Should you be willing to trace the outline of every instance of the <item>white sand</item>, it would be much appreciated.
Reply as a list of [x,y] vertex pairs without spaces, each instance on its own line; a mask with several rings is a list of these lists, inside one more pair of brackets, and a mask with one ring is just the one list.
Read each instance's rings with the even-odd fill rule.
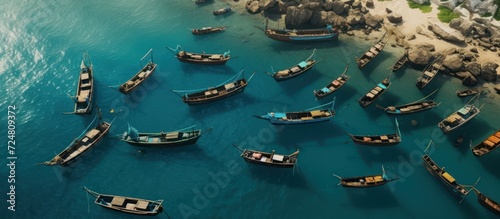
[[[373,15],[381,15],[384,19],[388,14],[385,8],[389,8],[393,13],[402,15],[403,19],[402,23],[397,25],[400,30],[405,36],[408,36],[415,33],[416,39],[406,41],[411,45],[417,44],[421,42],[425,42],[433,44],[438,52],[444,50],[454,47],[457,48],[466,48],[469,52],[469,49],[474,47],[473,45],[463,46],[459,46],[437,38],[431,31],[427,29],[429,22],[436,23],[440,22],[437,16],[439,11],[437,5],[431,3],[432,11],[428,13],[423,13],[418,9],[410,9],[406,0],[395,0],[391,1],[374,1],[375,8],[368,8],[370,13]],[[496,52],[484,51],[482,47],[476,46],[479,53],[477,60],[480,63],[489,61],[494,62],[500,62],[500,57]],[[421,29],[421,34],[416,34],[417,26]],[[388,25],[389,21],[385,19],[383,24]]]

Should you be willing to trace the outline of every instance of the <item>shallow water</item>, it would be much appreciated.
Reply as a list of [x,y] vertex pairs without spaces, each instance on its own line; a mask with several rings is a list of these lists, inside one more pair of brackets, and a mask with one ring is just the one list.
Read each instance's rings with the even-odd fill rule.
[[[433,218],[437,215],[458,218],[488,218],[494,216],[476,202],[475,195],[470,195],[461,203],[423,167],[420,157],[430,138],[439,146],[431,155],[438,165],[443,166],[462,184],[472,184],[481,176],[477,188],[495,200],[500,200],[497,185],[500,181],[500,171],[495,166],[500,150],[479,158],[473,156],[468,147],[469,139],[476,145],[500,126],[496,110],[499,106],[498,96],[491,94],[482,97],[482,113],[467,124],[448,135],[442,135],[436,124],[468,101],[455,97],[455,91],[463,88],[459,80],[441,74],[421,92],[414,85],[420,71],[405,68],[393,74],[391,87],[377,102],[365,109],[355,101],[388,75],[388,69],[403,52],[388,47],[361,72],[356,66],[353,58],[368,49],[372,42],[358,42],[341,35],[339,41],[308,44],[287,44],[268,39],[256,26],[262,27],[264,19],[259,15],[250,15],[239,8],[227,16],[212,16],[211,11],[224,7],[228,3],[216,2],[200,7],[190,1],[106,2],[37,2],[21,0],[7,3],[0,9],[4,22],[0,22],[0,31],[4,37],[0,39],[0,95],[5,96],[0,103],[3,124],[7,127],[7,107],[16,104],[16,212],[9,211],[5,200],[0,210],[8,218],[53,218],[64,215],[69,218],[135,217],[96,206],[80,187],[84,185],[97,192],[153,199],[165,199],[165,210],[171,218],[345,218],[386,218],[388,214],[400,218]],[[109,109],[122,110],[113,124],[110,135],[88,154],[70,168],[34,166],[56,155],[87,127],[93,116],[65,116],[60,113],[73,110],[73,104],[67,95],[74,95],[81,55],[88,51],[94,65],[97,103],[103,110],[104,120],[111,121],[116,114],[109,113]],[[337,116],[330,122],[288,127],[271,126],[268,122],[251,117],[270,111],[293,111],[313,107],[330,101],[333,96],[316,102],[312,90],[322,88],[342,72],[346,63],[351,64],[348,74],[353,77],[342,89],[335,93]],[[380,148],[354,145],[343,131],[358,134],[381,134],[394,132],[394,119],[375,107],[407,103],[419,99],[438,88],[435,100],[442,103],[438,108],[417,114],[398,117],[404,142],[396,146]],[[126,130],[128,122],[142,132],[153,132],[175,130],[193,125],[204,130],[213,127],[212,131],[202,136],[196,145],[168,149],[146,149],[141,153],[135,148],[112,137]],[[210,87],[227,80],[243,68],[247,79],[253,71],[257,73],[243,93],[215,103],[199,106],[187,106],[171,90]],[[283,170],[251,165],[241,159],[233,143],[243,147],[286,154],[300,149],[298,168]],[[178,44],[188,51],[221,53],[230,49],[233,58],[224,66],[198,66],[178,62],[165,46],[174,47]],[[126,81],[140,69],[139,60],[150,48],[154,48],[154,60],[158,65],[157,71],[135,92],[127,97],[109,87]],[[336,186],[339,180],[331,175],[352,176],[376,174],[381,172],[381,165],[401,179],[385,186],[367,189],[346,189]],[[287,68],[308,57],[315,47],[316,57],[326,59],[304,75],[279,83],[263,72]],[[220,25],[231,26],[223,33],[194,37],[187,28]],[[1,158],[1,177],[8,178],[7,158]],[[464,132],[466,138],[459,148],[454,147],[455,138]],[[9,193],[5,183],[1,188],[4,194]],[[410,126],[413,119],[419,123],[416,127]]]

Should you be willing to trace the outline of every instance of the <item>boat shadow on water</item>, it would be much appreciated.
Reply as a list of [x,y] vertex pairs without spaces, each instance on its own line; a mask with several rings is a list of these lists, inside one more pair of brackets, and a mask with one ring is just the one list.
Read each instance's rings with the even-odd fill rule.
[[248,171],[250,175],[253,179],[280,186],[284,185],[288,187],[295,188],[305,189],[311,191],[315,191],[313,187],[309,183],[304,175],[301,171],[299,166],[300,164],[300,158],[296,167],[290,168],[274,168],[258,165],[248,163]]
[[[216,65],[218,66],[210,65],[192,64],[190,63],[180,63],[180,64],[183,74],[192,74],[196,73],[203,74],[212,74],[210,73],[219,74],[231,74],[233,75],[242,70],[240,69],[235,69],[226,65]],[[228,62],[231,62],[231,59],[229,59]],[[224,51],[219,51],[222,52]]]
[[262,99],[257,98],[251,94],[245,92],[247,91],[243,91],[242,93],[227,97],[221,100],[210,103],[188,106],[189,112],[194,119],[200,120],[204,118],[210,117],[216,114],[224,113],[238,108],[247,106],[259,103]]
[[276,134],[276,141],[282,145],[291,149],[296,149],[301,146],[304,142],[310,145],[306,147],[330,147],[332,143],[326,143],[327,140],[338,137],[344,135],[343,131],[338,124],[339,122],[333,116],[332,120],[323,122],[307,124],[295,125],[278,126],[281,131]]
[[91,150],[87,152],[83,156],[67,166],[54,166],[56,173],[63,178],[69,181],[71,181],[84,178],[106,157],[110,150],[111,150],[109,146],[112,145],[114,140],[109,138],[109,132],[108,135],[103,139]]
[[[282,82],[277,82],[277,84],[281,87],[281,91],[285,93],[290,96],[295,96],[300,92],[307,88],[309,88],[308,86],[304,86],[302,85],[306,84],[311,81],[315,81],[319,80],[322,76],[320,75],[319,71],[313,68],[314,69],[310,69],[308,72],[302,73],[305,75],[298,76],[294,78],[289,79]],[[308,92],[311,92],[311,98],[315,98],[311,91]],[[334,95],[332,94],[332,99]]]
[[493,151],[488,154],[477,158],[479,162],[483,167],[486,170],[493,175],[498,179],[500,179],[500,170],[498,167],[498,159],[500,156],[500,152],[498,151]]
[[[390,185],[386,185],[382,186],[369,188],[358,189],[354,188],[346,188],[345,190],[349,197],[353,205],[360,208],[370,209],[381,208],[388,208],[401,207],[398,200],[394,197],[394,193],[390,189]],[[394,183],[393,181],[388,183]]]
[[[408,152],[399,147],[405,147],[403,142],[397,145],[393,146],[372,146],[362,145],[356,144],[349,139],[350,142],[344,146],[356,147],[359,155],[367,166],[375,168],[379,166],[382,163],[399,163],[401,157],[408,158],[409,156]],[[355,158],[351,158],[357,160],[360,158]]]

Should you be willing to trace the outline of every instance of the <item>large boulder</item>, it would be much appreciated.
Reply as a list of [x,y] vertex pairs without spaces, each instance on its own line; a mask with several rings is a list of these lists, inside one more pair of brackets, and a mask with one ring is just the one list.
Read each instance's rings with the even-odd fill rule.
[[408,57],[410,62],[416,65],[422,66],[426,66],[433,58],[433,56],[432,52],[435,51],[435,46],[429,43],[424,42],[411,46],[408,52]]
[[429,0],[410,0],[412,1],[419,4],[429,3]]
[[462,71],[463,69],[463,58],[461,55],[457,54],[452,54],[454,55],[450,55],[446,56],[443,62],[443,66],[447,68],[450,72],[455,72]]
[[435,34],[445,40],[451,42],[460,44],[465,43],[465,37],[458,31],[449,27],[447,27],[437,23],[433,23],[435,24],[429,24],[429,29]]
[[331,11],[333,7],[334,1],[332,0],[325,0],[325,2],[323,4],[323,9],[326,11]]
[[470,13],[469,10],[465,9],[467,8],[459,7],[455,7],[453,10],[453,12],[458,14],[462,17],[470,17]]
[[340,17],[333,12],[331,11],[314,11],[314,12],[310,20],[310,23],[314,26],[323,26],[323,27],[328,24],[337,24],[335,18],[338,17]]
[[500,94],[500,84],[498,84],[494,86],[494,90],[499,94]]
[[373,15],[370,13],[368,13],[364,15],[365,19],[365,23],[369,26],[373,28],[378,28],[380,27],[382,22],[383,22],[383,17],[382,17],[379,15]]
[[481,73],[481,65],[478,63],[474,62],[470,62],[465,65],[465,69],[469,72],[476,77],[480,75]]
[[473,28],[473,23],[460,17],[461,18],[455,18],[450,21],[449,26],[454,29],[458,30],[462,35],[466,36],[466,37],[471,35]]
[[319,2],[311,2],[307,4],[307,8],[314,11],[322,9],[323,4]]
[[389,21],[390,22],[396,24],[400,23],[403,21],[403,17],[400,14],[392,13],[388,15],[387,18]]
[[468,76],[463,79],[462,82],[463,85],[468,86],[470,87],[478,85],[477,84],[477,78],[472,75],[473,74],[468,73]]
[[263,10],[267,10],[275,5],[278,1],[279,0],[260,0],[259,3],[259,7]]
[[352,5],[355,0],[341,0],[339,1],[343,3],[343,4]]
[[251,1],[251,0],[246,2],[246,6],[245,7],[248,12],[252,14],[259,13],[261,10],[259,6],[259,1],[255,0],[256,1]]
[[476,23],[474,24],[473,25],[474,34],[479,36],[480,38],[483,37],[489,37],[491,36],[489,32],[486,27],[486,26]]
[[496,69],[500,66],[498,64],[491,62],[485,62],[487,63],[483,63],[481,67],[481,75],[486,81],[493,82],[497,81],[497,73]]
[[352,3],[351,8],[354,8],[361,9],[362,6],[361,1],[357,0],[356,0]]
[[340,1],[334,1],[332,5],[332,11],[334,12],[338,15],[342,15],[344,12],[344,3]]
[[367,0],[366,3],[366,7],[369,8],[374,8],[374,4],[373,0]]
[[355,11],[351,13],[346,17],[347,24],[351,26],[355,26],[361,24],[363,24],[365,21],[364,15],[359,11]]
[[313,12],[313,11],[310,10],[303,7],[299,6],[294,6],[288,7],[286,14],[285,20],[285,24],[288,29],[292,29],[299,28],[308,22],[312,16]]

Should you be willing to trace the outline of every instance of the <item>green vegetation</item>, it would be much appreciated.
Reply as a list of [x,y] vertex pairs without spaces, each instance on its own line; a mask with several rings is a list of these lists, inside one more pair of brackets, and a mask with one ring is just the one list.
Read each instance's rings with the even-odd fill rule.
[[496,12],[493,17],[495,20],[500,20],[500,0],[495,0],[495,3],[498,7]]
[[450,9],[445,7],[439,6],[438,8],[439,12],[438,15],[438,19],[442,22],[449,23],[452,19],[460,17],[460,15],[456,13],[455,13]]
[[488,12],[483,15],[480,17],[488,17],[492,16],[492,14]]
[[[423,14],[424,13],[428,13],[432,11],[432,7],[430,6],[430,2],[428,2],[423,4],[419,4],[414,2],[410,0],[406,1],[408,2],[409,7],[413,9],[417,9],[417,8],[421,10]],[[500,1],[500,0],[496,0],[496,1]]]

